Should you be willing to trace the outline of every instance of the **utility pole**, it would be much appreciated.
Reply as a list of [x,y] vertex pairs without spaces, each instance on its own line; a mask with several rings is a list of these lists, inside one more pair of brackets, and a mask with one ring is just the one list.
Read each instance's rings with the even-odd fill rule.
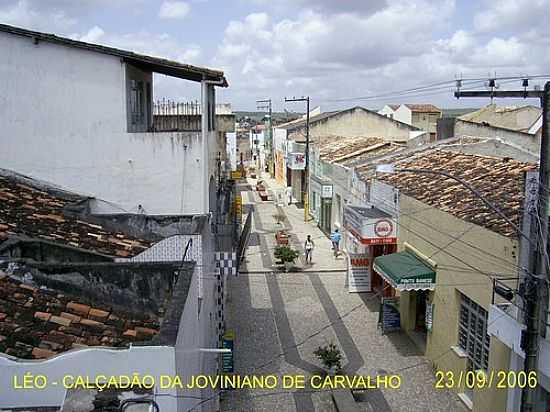
[[[495,91],[493,86],[490,91],[455,91],[455,97],[525,98],[540,98],[542,110],[542,128],[539,173],[539,183],[537,201],[537,208],[531,227],[531,237],[534,241],[529,242],[530,258],[529,273],[525,279],[525,318],[527,330],[522,338],[522,347],[525,352],[525,359],[524,370],[527,374],[538,369],[538,358],[539,336],[545,336],[546,332],[548,313],[548,280],[549,270],[546,258],[547,254],[549,201],[550,191],[550,81],[545,84],[544,90],[527,90],[528,79],[523,79],[524,91]],[[521,412],[533,412],[535,407],[536,393],[533,389],[525,388],[522,393]],[[494,85],[494,79],[490,79],[490,84]],[[460,86],[459,80],[456,86]]]
[[304,221],[307,222],[309,221],[309,201],[308,197],[309,193],[309,134],[310,112],[310,98],[308,95],[307,97],[297,98],[294,97],[290,99],[285,98],[285,102],[306,102],[306,137],[305,160],[305,169],[304,178],[302,182],[302,194],[304,209]]
[[267,110],[269,114],[269,121],[268,125],[269,131],[269,135],[268,139],[264,139],[264,147],[268,156],[267,155],[268,170],[271,177],[274,177],[274,168],[273,161],[274,157],[273,142],[273,134],[272,111],[272,99],[266,99],[264,100],[257,100],[257,110]]

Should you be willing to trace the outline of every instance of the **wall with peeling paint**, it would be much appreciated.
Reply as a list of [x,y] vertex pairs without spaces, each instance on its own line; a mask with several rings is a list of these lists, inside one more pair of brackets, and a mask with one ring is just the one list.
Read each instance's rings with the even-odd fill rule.
[[[198,132],[127,133],[126,86],[126,64],[116,57],[44,42],[34,44],[31,39],[0,32],[0,91],[0,148],[0,165],[4,168],[52,183],[68,190],[103,199],[128,212],[137,212],[140,204],[147,214],[188,214],[205,212],[201,203],[204,189],[201,184],[202,162],[209,161],[201,156],[202,138]],[[215,162],[209,162],[210,175]],[[211,147],[211,153],[217,153],[217,148]]]

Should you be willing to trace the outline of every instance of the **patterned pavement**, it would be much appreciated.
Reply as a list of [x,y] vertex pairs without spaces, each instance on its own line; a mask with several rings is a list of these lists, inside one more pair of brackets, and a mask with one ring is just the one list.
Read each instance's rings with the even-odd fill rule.
[[[321,373],[321,364],[312,353],[318,346],[333,342],[343,351],[345,374],[373,376],[395,374],[401,376],[401,387],[397,389],[370,389],[360,394],[358,405],[362,411],[396,412],[401,411],[463,411],[460,401],[450,392],[434,389],[435,380],[430,366],[405,334],[395,333],[384,335],[377,329],[378,311],[378,297],[369,293],[347,293],[344,259],[336,261],[330,252],[330,241],[313,224],[301,222],[302,211],[293,206],[282,208],[287,215],[285,223],[295,236],[293,241],[296,245],[309,234],[316,238],[317,253],[314,257],[314,265],[305,272],[281,273],[274,271],[272,252],[277,225],[273,218],[276,208],[273,203],[261,202],[255,192],[243,192],[243,202],[255,204],[253,233],[242,272],[238,277],[230,279],[227,323],[228,329],[235,330],[235,372],[241,375],[249,374],[262,375],[312,375]],[[316,391],[307,387],[303,389],[242,390],[223,393],[221,411],[227,411],[336,411],[329,391]]]

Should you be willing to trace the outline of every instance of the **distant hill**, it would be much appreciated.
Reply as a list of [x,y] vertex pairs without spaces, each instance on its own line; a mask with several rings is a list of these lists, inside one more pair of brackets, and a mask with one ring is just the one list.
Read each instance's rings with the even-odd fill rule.
[[[247,117],[256,122],[261,122],[264,117],[266,116],[266,112],[241,111],[233,111],[233,113],[236,117],[237,120]],[[290,112],[272,112],[274,122],[289,121],[296,119],[303,115],[302,113]]]
[[480,108],[455,108],[453,109],[441,109],[442,111],[442,117],[445,118],[455,118],[470,113],[477,111]]

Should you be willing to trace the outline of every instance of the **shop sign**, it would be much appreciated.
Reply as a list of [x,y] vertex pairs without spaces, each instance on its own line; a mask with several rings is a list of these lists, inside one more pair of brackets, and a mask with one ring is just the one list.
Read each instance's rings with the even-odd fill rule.
[[231,171],[231,179],[236,180],[241,179],[242,177],[242,172],[239,170],[235,171]]
[[383,298],[381,306],[381,324],[383,332],[395,331],[401,329],[400,322],[399,298]]
[[288,167],[293,170],[304,170],[305,168],[305,154],[301,153],[289,153],[288,156]]
[[322,185],[322,189],[321,196],[323,198],[332,198],[333,196],[333,186],[331,185]]
[[349,231],[364,245],[387,244],[393,244],[397,243],[397,223],[395,219],[383,217],[384,218],[371,218],[364,217],[350,207],[346,207],[344,210],[344,226]]
[[222,353],[222,369],[224,373],[233,373],[234,371],[233,349],[234,349],[234,331],[228,331],[223,335],[222,344],[222,348],[231,350],[231,352],[226,353]]
[[370,258],[367,254],[349,254],[349,267],[348,292],[370,292],[371,290]]
[[428,304],[426,305],[425,322],[427,331],[432,331],[434,305],[432,304]]

